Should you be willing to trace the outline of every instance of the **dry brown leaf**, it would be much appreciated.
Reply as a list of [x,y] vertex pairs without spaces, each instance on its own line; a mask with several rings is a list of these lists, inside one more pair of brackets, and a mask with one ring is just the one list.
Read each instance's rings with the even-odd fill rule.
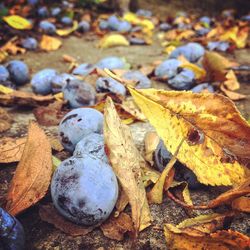
[[55,97],[51,95],[44,96],[36,95],[32,93],[21,91],[13,91],[12,93],[6,94],[0,94],[0,104],[8,106],[11,105],[29,106],[34,107],[41,105],[47,105],[55,101]]
[[46,136],[43,130],[35,123],[31,122],[29,126],[28,133],[28,137],[25,145],[23,154],[19,163],[16,169],[15,174],[10,184],[10,187],[7,196],[7,203],[6,207],[7,211],[13,215],[16,215],[33,205],[43,198],[47,191],[49,186],[52,173],[52,160],[51,147],[49,141]]
[[208,76],[209,76],[209,80],[214,81],[222,81],[227,80],[226,77],[225,78],[228,68],[230,68],[236,66],[238,66],[238,64],[230,61],[226,58],[220,55],[219,53],[215,52],[206,52],[203,58],[203,60],[202,62],[204,67],[206,71]]
[[46,205],[40,206],[39,213],[40,217],[42,220],[54,225],[55,227],[63,232],[72,236],[83,236],[87,234],[92,231],[96,227],[86,227],[78,225],[67,220],[57,212],[53,205],[54,204],[50,204]]
[[143,65],[143,66],[139,68],[139,71],[145,75],[147,76],[151,75],[154,71],[155,70],[155,66],[153,65]]
[[225,87],[222,83],[220,86],[220,90],[229,98],[234,101],[242,100],[246,98],[247,96],[243,94],[238,93],[233,91],[231,91],[225,88]]
[[64,104],[64,102],[58,101],[55,102],[50,104],[50,105],[43,107],[39,107],[33,110],[33,112],[39,124],[45,126],[54,126],[59,124],[64,115],[68,112],[67,110],[63,111],[62,108]]
[[117,217],[114,217],[112,216],[105,222],[100,227],[104,235],[105,236],[111,239],[120,241],[123,240],[125,232],[131,232],[134,230],[133,225],[133,223],[131,217],[127,214],[123,212]]
[[237,232],[230,230],[219,230],[223,228],[223,224],[234,215],[231,213],[223,215],[217,214],[202,215],[195,218],[188,219],[176,226],[169,224],[164,225],[164,232],[167,244],[169,250],[177,249],[188,250],[205,250],[203,249],[212,250],[214,249],[227,250],[237,249],[242,250],[246,250],[250,245],[249,237]]
[[63,61],[66,62],[71,63],[75,63],[78,61],[73,57],[69,55],[65,54],[61,57],[63,57]]
[[227,89],[232,91],[236,90],[240,88],[240,85],[236,76],[233,70],[229,70],[227,74],[225,76],[226,80],[223,83]]
[[128,197],[123,189],[120,187],[119,191],[119,195],[118,199],[116,203],[116,209],[115,216],[117,216],[125,209],[129,202]]
[[147,227],[151,224],[151,217],[149,208],[146,196],[146,193],[142,179],[143,173],[141,167],[141,158],[140,154],[134,144],[131,133],[128,127],[122,123],[117,113],[114,105],[111,98],[107,98],[105,107],[104,116],[104,133],[105,143],[107,154],[114,171],[120,182],[123,189],[128,197],[131,206],[132,212],[132,218],[134,225],[136,233],[140,230],[142,230]]
[[19,37],[14,37],[12,38],[4,45],[0,48],[0,51],[4,53],[5,52],[9,53],[7,54],[15,55],[19,53],[24,54],[26,51],[27,50],[16,45],[18,38]]
[[11,128],[12,119],[10,115],[9,115],[7,111],[2,108],[0,108],[0,133],[1,133]]
[[234,200],[233,200],[232,204],[232,208],[239,211],[244,212],[250,213],[250,197],[248,196],[243,196],[238,198]]
[[152,167],[153,163],[154,165],[153,154],[157,147],[160,141],[160,139],[156,132],[152,131],[150,131],[145,134],[144,142],[145,148],[145,157],[144,155],[145,160],[149,162]]
[[28,137],[18,138],[16,139],[12,138],[6,137],[0,140],[0,163],[7,163],[16,162],[20,161],[25,145],[27,138]]
[[46,35],[43,35],[40,43],[40,48],[43,50],[48,51],[52,51],[56,50],[60,48],[62,44],[62,42],[58,39],[57,38]]
[[237,185],[246,180],[246,170],[245,166],[235,159],[249,159],[250,155],[250,127],[230,100],[224,96],[208,93],[196,94],[189,92],[167,91],[151,89],[137,90],[128,87],[137,104],[161,137],[169,151],[173,154],[178,146],[183,137],[186,139],[178,155],[178,159],[190,168],[196,175],[199,181],[204,184],[217,185]]
[[49,139],[52,149],[58,152],[60,152],[64,149],[61,143],[62,142],[60,142],[58,137],[49,137]]

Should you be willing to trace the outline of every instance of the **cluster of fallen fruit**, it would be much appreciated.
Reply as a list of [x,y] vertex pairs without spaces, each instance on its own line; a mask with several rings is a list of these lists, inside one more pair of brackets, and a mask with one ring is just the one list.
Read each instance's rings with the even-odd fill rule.
[[[106,220],[113,210],[118,198],[118,186],[115,174],[109,164],[115,165],[110,156],[110,144],[106,155],[104,148],[103,123],[103,115],[97,110],[90,108],[78,108],[96,104],[96,95],[95,91],[112,93],[117,95],[126,96],[127,90],[123,83],[133,83],[137,89],[146,89],[151,87],[151,81],[146,75],[139,71],[124,71],[118,76],[109,71],[103,71],[109,74],[96,78],[94,84],[95,88],[81,77],[85,77],[99,69],[115,70],[120,69],[127,69],[128,65],[123,59],[115,57],[109,57],[101,60],[94,65],[87,63],[79,65],[72,70],[72,74],[59,73],[54,69],[45,69],[35,74],[31,80],[33,91],[37,94],[46,95],[51,93],[55,94],[62,91],[64,98],[73,110],[62,119],[59,126],[59,134],[62,144],[66,150],[74,155],[62,162],[55,171],[51,183],[51,194],[54,205],[63,216],[72,222],[86,226],[98,225]],[[204,89],[209,92],[214,92],[214,88],[207,83],[198,85],[193,88],[197,71],[183,67],[179,56],[184,56],[187,60],[200,66],[199,59],[205,55],[205,49],[198,43],[189,43],[178,47],[170,53],[168,59],[156,66],[153,74],[173,88],[179,90],[190,90],[201,93]],[[24,235],[23,230],[19,222],[1,208],[0,220],[1,224],[0,232],[1,242],[6,248],[24,248]],[[0,66],[0,83],[5,86],[15,88],[28,82],[30,78],[28,68],[24,62],[14,60]],[[165,147],[163,141],[156,140],[153,150],[153,157],[149,159],[160,172],[164,171],[167,164],[172,159],[172,154],[178,151],[175,147],[171,154]],[[179,181],[186,181],[191,189],[199,188],[201,184],[197,179],[193,172],[177,162],[175,166],[176,172],[174,178]],[[117,31],[126,31],[131,28],[128,22],[119,20],[114,15],[106,20],[100,20],[99,25],[102,30],[109,29]],[[207,142],[202,131],[190,129],[187,140],[193,147]],[[150,91],[138,92],[143,94],[151,100],[152,110],[159,95],[164,93],[156,92],[154,96]],[[130,200],[132,215],[136,230],[141,229],[148,226],[148,222],[140,224],[134,217],[134,203]],[[180,121],[183,110],[185,118],[185,106],[179,109],[172,104],[168,103]],[[45,21],[40,22],[40,27],[46,34],[54,29]],[[213,181],[210,185],[228,185],[238,183],[231,178],[227,183]],[[223,75],[223,81],[228,70],[225,66],[219,73]],[[175,94],[166,92],[165,97],[175,98]],[[162,24],[160,28],[168,31],[169,26]],[[157,128],[152,117],[146,115],[152,123]],[[249,127],[242,121],[245,130],[249,132]],[[239,138],[248,146],[246,137]],[[69,20],[64,18],[61,22],[70,24]],[[186,106],[190,104],[192,98],[190,94]],[[241,236],[246,241],[245,246],[249,246],[249,240]],[[233,156],[228,152],[222,153],[229,157]],[[204,183],[209,184],[203,173]],[[235,171],[241,177],[244,181],[244,175]],[[207,149],[206,154],[210,157],[211,152]],[[147,109],[138,104],[147,114]],[[228,165],[231,159],[224,159]],[[138,169],[133,170],[139,177]],[[154,113],[161,117],[165,114]],[[150,192],[151,201],[154,192]],[[224,175],[231,171],[226,169]],[[208,118],[210,114],[202,114]],[[210,116],[211,120],[216,120],[216,118]],[[191,104],[190,109],[195,109]],[[120,124],[115,124],[121,129]],[[216,153],[220,150],[216,147]],[[119,159],[119,153],[115,161]],[[208,99],[212,96],[206,95]],[[157,179],[160,175],[156,173]],[[173,138],[177,135],[173,133]]]

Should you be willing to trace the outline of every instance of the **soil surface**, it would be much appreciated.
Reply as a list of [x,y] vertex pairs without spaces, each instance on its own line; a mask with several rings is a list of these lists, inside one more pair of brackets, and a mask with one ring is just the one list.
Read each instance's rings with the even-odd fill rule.
[[[38,213],[40,204],[47,204],[50,200],[49,195],[37,205],[18,217],[24,226],[27,237],[27,249],[59,250],[64,249],[70,250],[87,249],[166,249],[165,239],[163,233],[163,227],[164,223],[172,223],[176,224],[188,217],[203,213],[208,213],[212,211],[198,211],[188,212],[178,205],[169,199],[165,198],[162,205],[152,205],[150,206],[154,220],[152,226],[140,233],[138,241],[132,246],[130,238],[127,235],[124,240],[120,242],[108,239],[102,233],[100,229],[96,229],[92,232],[85,236],[79,237],[72,237],[65,234],[51,225],[41,220]],[[24,55],[15,56],[15,58],[24,60],[29,66],[33,73],[45,68],[54,68],[61,72],[67,72],[68,68],[68,64],[62,61],[62,57],[65,53],[77,59],[81,63],[87,62],[94,63],[103,57],[112,55],[116,56],[125,57],[135,70],[139,65],[150,63],[156,60],[162,60],[166,58],[166,55],[162,54],[162,48],[157,40],[150,46],[139,46],[119,47],[102,50],[95,48],[98,40],[94,34],[89,33],[81,38],[71,37],[63,40],[63,46],[58,50],[50,53],[38,52],[29,52]],[[35,119],[30,109],[22,110],[13,108],[9,110],[14,116],[15,121],[11,129],[0,136],[20,137],[27,133],[27,126],[30,119]],[[14,172],[16,165],[12,164],[9,166],[0,167],[0,206],[7,191],[8,185]],[[240,92],[248,95],[247,99],[236,103],[245,118],[249,119],[250,115],[250,101],[249,96],[250,90],[249,77],[240,78],[241,86]],[[130,126],[138,148],[143,152],[143,140],[146,132],[154,129],[147,123],[137,123]],[[218,195],[221,190],[218,188],[208,187],[203,190],[192,192],[193,201],[196,203],[202,203],[207,201]],[[249,233],[250,223],[250,218],[243,214],[235,218],[232,224],[231,228],[246,234]],[[241,64],[250,64],[249,49],[237,50],[234,54],[229,56]],[[43,127],[48,134],[57,135],[57,127]],[[154,87],[161,88],[168,88],[163,84],[158,84],[154,83]]]

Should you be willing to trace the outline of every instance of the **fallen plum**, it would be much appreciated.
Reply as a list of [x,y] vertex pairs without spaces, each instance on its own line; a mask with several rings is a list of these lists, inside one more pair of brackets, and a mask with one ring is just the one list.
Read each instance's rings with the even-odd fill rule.
[[44,32],[46,34],[52,35],[55,34],[56,30],[56,26],[52,23],[48,21],[42,21],[39,23],[39,27],[43,33]]
[[116,177],[110,165],[98,159],[85,154],[84,157],[72,157],[64,161],[59,165],[54,174],[51,183],[51,194],[54,205],[59,212],[61,214],[66,218],[74,223],[81,224],[86,226],[95,225],[104,221],[107,219],[113,210],[118,197],[118,185]]
[[126,89],[124,85],[110,77],[99,77],[96,82],[96,90],[99,92],[110,92],[116,94],[122,95],[125,96],[126,94]]
[[145,75],[139,71],[126,71],[122,76],[122,78],[129,80],[133,80],[137,82],[136,88],[139,89],[143,89],[150,88],[151,86],[151,80]]
[[107,57],[102,59],[98,62],[97,62],[96,66],[99,68],[103,69],[106,68],[111,70],[114,69],[124,69],[126,66],[126,62],[123,58],[111,56],[112,57]]
[[86,136],[92,133],[96,133],[101,134],[103,133],[103,114],[98,111],[94,109],[90,108],[79,108],[73,110],[65,115],[59,125],[59,134],[60,140],[65,149],[71,152],[73,152],[77,143]]

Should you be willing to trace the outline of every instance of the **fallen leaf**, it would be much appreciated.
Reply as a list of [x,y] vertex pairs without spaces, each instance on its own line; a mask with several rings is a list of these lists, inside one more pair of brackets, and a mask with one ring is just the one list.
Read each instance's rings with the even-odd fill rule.
[[126,38],[125,36],[118,34],[110,34],[105,36],[99,41],[99,45],[97,45],[101,48],[109,48],[119,46],[129,46],[129,42]]
[[123,240],[125,232],[131,232],[134,230],[133,225],[133,223],[129,215],[123,212],[117,217],[114,217],[112,216],[105,222],[100,227],[104,235],[105,236],[111,239],[120,241]]
[[151,166],[154,164],[153,154],[157,147],[160,141],[160,139],[156,132],[150,131],[148,132],[147,132],[144,138],[145,153],[144,157],[147,162],[149,162]]
[[[12,38],[4,45],[0,48],[0,50],[3,54],[4,55],[7,57],[8,54],[15,55],[18,53],[24,54],[26,51],[27,50],[16,45],[18,38],[19,37],[14,37]],[[2,58],[5,59],[5,58],[6,57]]]
[[46,35],[43,35],[40,42],[40,48],[43,50],[48,51],[52,51],[57,50],[61,47],[62,43],[59,39]]
[[216,214],[202,215],[195,218],[188,219],[176,226],[169,224],[164,225],[164,232],[167,244],[169,250],[177,249],[190,250],[217,249],[228,250],[235,249],[244,250],[248,248],[250,242],[248,237],[238,232],[230,230],[219,230],[223,228],[223,224],[234,215],[230,213],[224,215]]
[[147,76],[151,75],[154,71],[155,70],[155,66],[153,65],[142,65],[139,69],[140,72]]
[[75,31],[78,27],[78,23],[77,21],[73,21],[73,26],[71,28],[65,29],[58,29],[56,30],[56,34],[60,36],[66,36],[70,34]]
[[246,95],[242,94],[232,91],[229,90],[225,88],[224,84],[221,84],[220,86],[220,90],[229,98],[234,101],[241,100],[245,99],[246,97]]
[[12,119],[10,115],[9,115],[7,111],[0,107],[0,133],[4,132],[11,128]]
[[61,164],[61,160],[58,158],[54,156],[52,156],[52,163],[53,173],[55,171],[57,167]]
[[238,198],[234,200],[233,199],[232,205],[232,209],[238,210],[238,211],[250,213],[250,197],[248,196],[249,197],[245,196],[243,196]]
[[240,85],[233,70],[229,70],[225,76],[226,79],[225,80],[223,83],[227,89],[232,91],[236,90],[240,88]]
[[20,161],[27,139],[26,137],[20,138],[14,139],[16,138],[5,137],[0,140],[0,163],[9,163],[16,162]]
[[209,93],[195,94],[191,92],[167,91],[151,89],[139,90],[128,88],[136,103],[155,128],[158,134],[163,140],[168,150],[174,154],[182,139],[186,138],[182,146],[178,155],[178,159],[195,173],[199,181],[204,184],[215,185],[236,185],[244,181],[246,177],[245,167],[236,161],[236,157],[249,159],[250,151],[250,127],[240,114],[233,103],[228,99],[223,96]]
[[0,104],[8,106],[11,105],[15,105],[26,106],[35,107],[41,105],[47,105],[55,101],[55,97],[53,95],[49,95],[43,96],[33,94],[33,93],[21,91],[14,91],[8,94],[0,94]]
[[43,107],[39,107],[33,110],[33,112],[39,124],[45,126],[54,126],[58,125],[64,116],[68,111],[67,110],[63,111],[62,108],[64,104],[64,102],[57,101],[53,103],[52,103],[47,106]]
[[49,142],[43,130],[38,127],[35,122],[31,122],[29,126],[28,132],[28,136],[27,140],[25,144],[24,151],[20,161],[16,169],[15,174],[10,184],[6,200],[7,200],[6,210],[12,215],[16,215],[28,208],[36,203],[44,197],[47,191],[49,186],[52,173],[52,162],[51,147]]
[[7,94],[13,93],[15,91],[13,89],[5,86],[1,84],[0,85],[0,93]]
[[170,172],[174,165],[176,161],[176,158],[178,154],[180,148],[184,140],[182,140],[176,151],[173,156],[164,169],[159,178],[152,189],[151,190],[147,195],[149,203],[152,203],[161,204],[163,200],[163,194],[165,182]]
[[67,220],[57,212],[53,205],[54,204],[50,204],[46,205],[40,206],[39,213],[40,218],[44,221],[54,225],[55,227],[65,233],[75,237],[76,236],[82,236],[86,235],[93,230],[96,226],[88,227],[81,226],[71,222]]
[[132,212],[132,218],[134,225],[136,235],[139,230],[142,230],[147,227],[151,224],[151,217],[146,195],[145,187],[142,181],[142,177],[143,173],[140,165],[141,163],[141,157],[138,151],[133,142],[131,133],[128,127],[122,123],[115,109],[115,107],[111,99],[112,98],[107,97],[104,113],[104,134],[106,150],[111,164],[114,171],[119,180],[123,189],[128,197],[131,206]]
[[20,16],[16,15],[10,15],[12,16],[7,16],[3,17],[3,19],[7,24],[8,22],[8,25],[15,29],[21,30],[25,30],[30,29],[32,28],[32,24],[26,19]]
[[202,62],[205,69],[210,80],[213,81],[222,81],[226,80],[226,77],[225,76],[227,72],[227,69],[238,65],[239,64],[230,61],[226,58],[222,56],[218,53],[213,51],[209,52],[207,51],[204,56]]
[[61,143],[62,142],[60,142],[58,137],[49,137],[49,139],[52,149],[58,152],[60,152],[64,149]]

